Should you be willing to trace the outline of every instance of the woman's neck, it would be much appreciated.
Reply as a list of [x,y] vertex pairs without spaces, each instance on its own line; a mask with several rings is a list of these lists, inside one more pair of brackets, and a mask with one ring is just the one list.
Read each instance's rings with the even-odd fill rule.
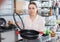
[[34,21],[37,15],[38,14],[34,15],[30,15],[30,19],[33,21]]

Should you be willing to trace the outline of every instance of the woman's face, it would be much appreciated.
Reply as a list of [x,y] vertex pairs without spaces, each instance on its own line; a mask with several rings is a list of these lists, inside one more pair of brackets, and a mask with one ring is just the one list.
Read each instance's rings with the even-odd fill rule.
[[37,8],[34,4],[30,4],[28,8],[30,16],[31,15],[36,15],[37,13]]

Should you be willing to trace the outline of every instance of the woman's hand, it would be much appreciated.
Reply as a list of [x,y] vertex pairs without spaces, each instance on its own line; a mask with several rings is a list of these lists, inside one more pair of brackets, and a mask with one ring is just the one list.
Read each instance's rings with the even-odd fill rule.
[[14,25],[14,22],[11,20],[7,22],[9,23],[7,24],[12,25],[10,24]]

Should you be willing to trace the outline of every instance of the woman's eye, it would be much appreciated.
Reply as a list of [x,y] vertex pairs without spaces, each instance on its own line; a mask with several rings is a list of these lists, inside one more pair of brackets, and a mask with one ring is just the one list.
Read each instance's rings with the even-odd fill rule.
[[28,8],[31,9],[35,9],[33,8]]
[[30,7],[29,9],[31,9]]

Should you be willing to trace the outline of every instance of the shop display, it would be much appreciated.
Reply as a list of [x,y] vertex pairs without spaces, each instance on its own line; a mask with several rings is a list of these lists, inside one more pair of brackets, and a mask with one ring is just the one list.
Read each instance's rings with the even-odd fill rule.
[[[12,30],[12,29],[15,29],[18,28],[20,30],[19,33],[17,32],[17,36],[19,34],[19,36],[21,36],[22,38],[24,38],[22,39],[23,42],[23,39],[26,41],[26,40],[28,40],[28,42],[31,42],[29,40],[36,40],[36,39],[39,39],[39,35],[42,35],[40,36],[42,40],[44,42],[44,40],[48,41],[48,42],[55,42],[55,40],[58,42],[60,42],[60,34],[59,33],[60,33],[60,0],[35,0],[35,1],[33,0],[35,2],[37,3],[38,6],[38,14],[41,15],[42,17],[45,17],[45,27],[46,27],[46,31],[43,32],[42,31],[39,32],[39,31],[35,31],[35,30],[27,30],[27,29],[24,29],[24,24],[20,16],[21,14],[23,15],[24,14],[25,15],[25,14],[28,14],[28,4],[29,4],[30,0],[23,0],[22,2],[21,0],[6,0],[4,1],[4,0],[0,0],[0,17],[4,17],[4,18],[0,18],[0,31],[1,31],[1,27],[5,33],[5,31],[7,31],[7,30]],[[21,21],[23,25],[23,29],[20,28],[19,26],[16,24],[15,16],[16,16],[16,18],[18,18],[17,21],[20,22],[19,20],[21,19]],[[14,19],[14,21],[12,19],[9,21],[10,18],[9,17],[11,13],[12,16],[11,17],[13,16]],[[8,16],[8,19],[6,17],[4,17],[6,15]],[[7,23],[6,20],[4,18],[6,18],[7,19]],[[49,39],[51,40],[49,41]],[[38,1],[40,1],[38,2]],[[17,13],[15,14],[15,13]],[[14,15],[16,15],[14,16]],[[17,17],[17,16],[19,16]],[[55,31],[55,30],[57,30]],[[58,32],[58,34],[57,33]],[[58,36],[56,37],[56,36]],[[54,40],[54,39],[56,39]],[[9,16],[8,15],[9,15]],[[18,18],[19,17],[19,18]],[[20,18],[20,19],[19,18]],[[15,22],[15,23],[14,22]],[[17,25],[17,26],[16,25]],[[56,26],[56,27],[55,26]],[[58,34],[59,34],[59,35]],[[58,40],[58,41],[57,41]]]

